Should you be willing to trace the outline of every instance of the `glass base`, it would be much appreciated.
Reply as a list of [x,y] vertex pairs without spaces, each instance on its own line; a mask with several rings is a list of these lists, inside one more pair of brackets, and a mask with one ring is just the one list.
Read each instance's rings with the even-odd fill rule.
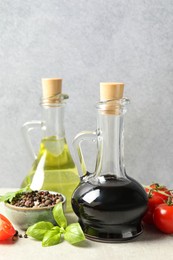
[[142,225],[138,223],[139,224],[135,224],[115,225],[102,225],[96,226],[85,224],[80,221],[79,222],[87,239],[99,242],[109,243],[113,243],[124,242],[134,239],[142,233],[143,231]]

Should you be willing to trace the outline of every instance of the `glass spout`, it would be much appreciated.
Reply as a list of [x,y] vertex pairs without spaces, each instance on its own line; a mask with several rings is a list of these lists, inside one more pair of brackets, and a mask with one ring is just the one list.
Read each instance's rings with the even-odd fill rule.
[[54,106],[52,107],[58,106],[63,103],[63,101],[69,98],[70,97],[66,94],[60,93],[58,93],[47,97],[46,95],[46,97],[42,97],[41,104],[44,106]]
[[110,100],[98,103],[97,106],[98,113],[97,120],[97,134],[99,137],[98,141],[98,145],[100,148],[100,153],[97,158],[96,177],[100,176],[111,175],[117,178],[123,177],[125,176],[124,155],[124,115],[127,109],[127,104],[129,103],[129,99],[124,98],[119,100]]

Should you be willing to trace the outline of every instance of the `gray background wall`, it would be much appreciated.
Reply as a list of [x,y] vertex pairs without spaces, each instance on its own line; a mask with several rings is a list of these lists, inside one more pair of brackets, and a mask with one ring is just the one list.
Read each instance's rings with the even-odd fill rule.
[[[30,167],[31,163],[21,133],[21,126],[26,121],[41,118],[41,108],[39,104],[41,93],[41,77],[63,77],[63,90],[70,95],[66,112],[66,133],[71,148],[72,138],[81,130],[91,130],[96,128],[96,111],[94,107],[99,98],[99,81],[121,81],[126,83],[125,95],[131,99],[131,106],[126,117],[125,140],[125,152],[126,166],[128,174],[145,184],[155,180],[173,188],[173,110],[172,106],[173,96],[173,0],[49,0],[0,0],[0,125],[0,187],[18,187]],[[88,150],[88,159],[91,154]]]

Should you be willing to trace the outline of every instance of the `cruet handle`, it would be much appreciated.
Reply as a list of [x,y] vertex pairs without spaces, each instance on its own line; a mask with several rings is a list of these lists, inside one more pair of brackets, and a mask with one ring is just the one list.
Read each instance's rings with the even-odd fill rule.
[[81,145],[83,141],[89,141],[96,142],[97,140],[97,133],[93,131],[85,131],[78,133],[74,139],[73,142],[74,154],[76,166],[77,167],[80,178],[81,178],[87,173],[85,172],[84,174],[83,168],[87,169],[86,168],[85,163],[82,151]]
[[32,145],[30,134],[29,136],[30,131],[31,131],[37,128],[43,128],[44,124],[42,121],[33,120],[35,121],[26,122],[22,127],[22,133],[28,149],[31,156],[33,160],[37,159],[37,156],[34,150],[33,143]]

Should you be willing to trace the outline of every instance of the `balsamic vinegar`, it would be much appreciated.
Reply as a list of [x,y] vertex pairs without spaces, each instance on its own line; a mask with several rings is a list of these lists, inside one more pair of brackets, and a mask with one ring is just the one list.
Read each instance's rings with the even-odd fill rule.
[[[109,82],[100,84],[100,101],[97,105],[98,115],[97,128],[96,132],[83,132],[78,134],[74,140],[74,145],[76,153],[76,163],[81,180],[81,182],[75,190],[72,197],[72,206],[74,211],[78,217],[79,222],[84,232],[86,237],[92,240],[104,242],[119,242],[133,239],[142,233],[142,226],[141,224],[142,218],[147,208],[147,194],[141,185],[136,181],[127,175],[124,164],[124,129],[123,121],[129,100],[123,97],[124,83]],[[81,142],[89,139],[97,141],[97,159],[94,173],[90,174],[83,174],[79,158],[83,158],[81,147]]]
[[79,216],[79,222],[83,229],[86,236],[87,237],[93,240],[101,240],[109,242],[117,240],[127,240],[139,235],[142,231],[141,223],[141,219],[146,209],[146,201],[147,199],[146,194],[142,187],[135,181],[131,179],[125,179],[123,178],[117,179],[113,176],[106,175],[101,177],[105,179],[105,182],[103,184],[95,185],[88,181],[80,185],[76,190],[73,195],[72,203],[74,212]]

